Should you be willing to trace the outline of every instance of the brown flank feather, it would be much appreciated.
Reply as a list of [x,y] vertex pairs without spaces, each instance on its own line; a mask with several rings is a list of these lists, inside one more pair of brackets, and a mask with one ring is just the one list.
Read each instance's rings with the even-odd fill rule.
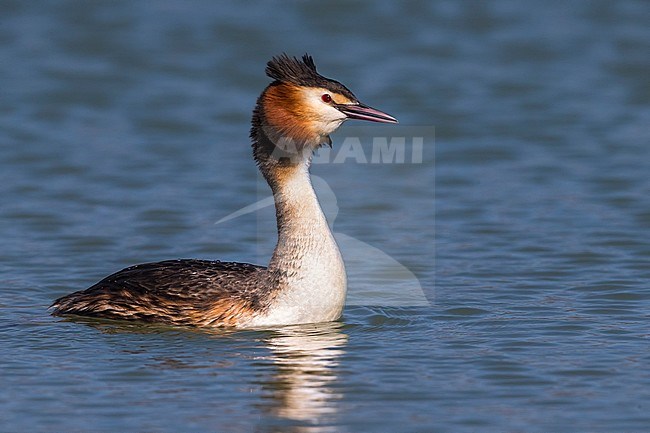
[[263,284],[260,280],[269,277],[264,267],[241,263],[195,260],[171,260],[134,266],[112,274],[88,289],[59,298],[53,304],[53,315],[65,314],[116,319],[135,319],[140,321],[193,326],[233,326],[244,323],[256,312],[264,311],[272,297],[272,293],[262,293],[257,288]]

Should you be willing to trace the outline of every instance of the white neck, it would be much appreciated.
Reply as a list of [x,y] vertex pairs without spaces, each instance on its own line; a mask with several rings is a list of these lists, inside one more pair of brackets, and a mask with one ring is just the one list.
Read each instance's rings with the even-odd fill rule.
[[308,169],[308,160],[304,163],[284,171],[273,186],[278,228],[278,242],[268,267],[268,271],[277,278],[278,292],[267,314],[255,320],[254,325],[264,325],[321,322],[334,320],[340,317],[344,304],[347,284],[344,265],[338,247],[330,230],[310,181]]

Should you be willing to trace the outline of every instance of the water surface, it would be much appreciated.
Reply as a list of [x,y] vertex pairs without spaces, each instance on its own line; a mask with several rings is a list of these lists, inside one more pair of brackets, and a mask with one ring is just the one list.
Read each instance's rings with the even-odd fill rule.
[[[650,303],[650,164],[649,5],[645,2],[361,2],[293,3],[73,2],[3,2],[0,6],[0,168],[0,381],[0,431],[241,431],[640,432],[650,427],[649,319]],[[130,264],[180,257],[214,258],[265,263],[274,245],[273,211],[268,208],[216,225],[217,220],[268,196],[251,158],[247,133],[254,100],[267,82],[262,69],[271,55],[312,53],[322,73],[344,82],[364,101],[400,118],[399,134],[435,126],[435,141],[427,139],[420,163],[362,163],[355,159],[314,165],[313,172],[327,184],[333,230],[360,252],[345,258],[361,272],[351,276],[351,294],[364,294],[351,302],[340,322],[263,331],[211,332],[93,321],[71,322],[50,317],[45,309],[58,296],[87,287],[106,275]],[[362,272],[367,251],[395,260],[415,277],[425,301],[401,305],[362,301],[395,273]],[[370,161],[372,135],[389,134],[377,124],[359,128],[349,123],[334,138],[334,153],[349,135],[358,133]],[[395,284],[393,301],[405,289]]]

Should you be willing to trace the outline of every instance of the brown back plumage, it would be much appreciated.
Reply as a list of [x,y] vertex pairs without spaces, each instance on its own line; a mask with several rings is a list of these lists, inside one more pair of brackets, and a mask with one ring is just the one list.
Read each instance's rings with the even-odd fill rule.
[[270,294],[259,290],[267,271],[264,267],[243,263],[197,260],[172,260],[133,266],[110,275],[88,289],[59,298],[52,305],[54,315],[68,314],[116,319],[136,319],[141,321],[194,326],[234,326],[257,311],[264,311]]

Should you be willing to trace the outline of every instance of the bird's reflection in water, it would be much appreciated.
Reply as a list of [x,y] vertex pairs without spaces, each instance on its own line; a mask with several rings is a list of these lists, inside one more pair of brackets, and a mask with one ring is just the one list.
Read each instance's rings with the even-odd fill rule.
[[[71,317],[63,320],[83,323],[107,334],[130,334],[193,335],[210,335],[220,339],[227,338],[261,343],[269,349],[270,355],[255,359],[266,365],[258,365],[258,379],[253,381],[262,388],[264,397],[255,406],[277,422],[269,425],[270,431],[324,433],[339,431],[336,425],[338,404],[343,395],[337,391],[338,369],[340,358],[345,352],[349,336],[342,330],[344,323],[336,322],[279,327],[272,330],[258,330],[240,331],[219,329],[214,331],[189,329],[95,318]],[[187,359],[177,355],[154,356],[155,363],[150,365],[162,369],[198,369],[231,368],[232,364],[215,364],[202,357],[200,361],[194,357]],[[147,353],[150,349],[139,348],[137,352]],[[124,350],[125,353],[136,353],[131,350]]]
[[341,399],[341,394],[336,392],[334,385],[338,378],[338,368],[340,357],[344,354],[349,336],[342,331],[343,324],[338,322],[283,327],[273,331],[265,341],[272,353],[270,359],[275,367],[275,372],[269,377],[264,378],[262,385],[271,393],[271,397],[263,405],[263,409],[274,416],[284,420],[298,421],[301,426],[296,426],[292,431],[327,432],[336,430],[328,421],[335,421],[337,409],[337,401]]

